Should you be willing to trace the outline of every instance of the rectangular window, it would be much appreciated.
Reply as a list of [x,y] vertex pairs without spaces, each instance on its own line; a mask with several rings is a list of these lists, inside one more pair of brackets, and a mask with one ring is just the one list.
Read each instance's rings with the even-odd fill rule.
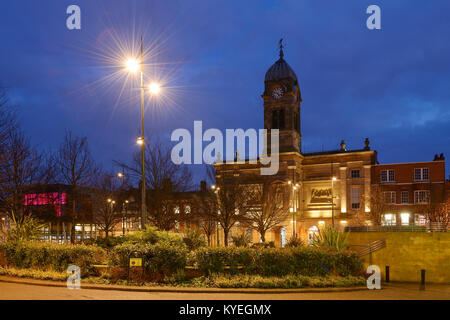
[[406,204],[409,203],[409,192],[407,191],[402,191],[401,194],[401,202],[402,204]]
[[414,169],[414,180],[417,181],[428,181],[429,179],[429,169],[427,168],[418,168]]
[[387,226],[395,226],[396,224],[396,216],[395,214],[387,213],[382,215],[382,225]]
[[430,195],[429,191],[425,190],[414,191],[414,203],[418,204],[427,203],[428,203]]
[[190,214],[191,213],[191,209],[190,205],[186,205],[185,208],[185,214]]
[[351,170],[351,178],[360,178],[360,170]]
[[401,224],[402,226],[406,226],[409,225],[410,214],[408,213],[402,213],[400,214],[401,220]]
[[396,202],[396,192],[394,191],[390,191],[392,192],[384,192],[384,197],[386,205],[387,204],[395,204]]
[[381,182],[393,182],[395,181],[395,177],[394,170],[382,170],[381,173]]
[[351,205],[352,209],[359,209],[360,207],[360,189],[358,188],[352,188],[351,191]]

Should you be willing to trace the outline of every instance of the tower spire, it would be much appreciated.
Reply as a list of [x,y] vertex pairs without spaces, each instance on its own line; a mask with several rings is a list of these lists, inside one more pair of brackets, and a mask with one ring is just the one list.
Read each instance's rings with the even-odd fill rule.
[[284,53],[283,54],[283,49],[284,47],[282,41],[283,43],[283,39],[282,37],[279,41],[280,54],[278,55],[280,55],[280,59],[283,59]]

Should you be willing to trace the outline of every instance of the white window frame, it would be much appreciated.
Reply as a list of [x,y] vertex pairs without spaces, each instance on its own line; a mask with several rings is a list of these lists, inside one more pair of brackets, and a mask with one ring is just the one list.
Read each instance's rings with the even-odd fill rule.
[[[385,170],[381,170],[380,174],[380,178],[381,182],[395,182],[395,171],[392,169],[389,169]],[[383,180],[383,173],[385,174],[386,180]]]
[[414,181],[429,181],[429,168],[415,168],[414,171]]
[[[429,202],[430,195],[430,191],[428,190],[417,190],[415,191],[414,192],[414,203],[417,204],[428,204]],[[423,195],[424,200],[423,198],[420,202],[419,199],[422,198],[421,196],[422,192],[424,196]]]
[[[401,191],[401,203],[403,204],[407,204],[411,203],[409,201],[409,191]],[[404,197],[405,193],[406,195],[406,197]],[[405,199],[406,198],[406,201],[404,201]]]
[[[384,193],[383,191],[384,200],[386,204],[396,204],[396,191],[385,191]],[[391,195],[389,197],[389,201],[385,201],[388,199],[387,197],[387,194]]]

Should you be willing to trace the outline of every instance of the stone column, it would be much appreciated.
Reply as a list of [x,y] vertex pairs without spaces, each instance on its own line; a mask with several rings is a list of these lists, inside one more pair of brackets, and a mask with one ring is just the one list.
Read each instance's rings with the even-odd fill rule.
[[370,212],[370,191],[371,171],[371,166],[369,165],[365,165],[364,168],[364,206],[365,212]]
[[347,167],[340,167],[340,192],[341,208],[341,213],[347,213]]

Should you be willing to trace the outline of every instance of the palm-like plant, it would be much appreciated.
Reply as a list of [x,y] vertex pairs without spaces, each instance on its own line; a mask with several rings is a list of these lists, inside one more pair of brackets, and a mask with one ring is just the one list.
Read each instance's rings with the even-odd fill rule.
[[324,247],[331,248],[339,252],[348,248],[348,240],[349,232],[342,232],[336,229],[331,226],[326,228],[320,229],[317,235],[315,235],[312,241],[312,245],[316,247]]

